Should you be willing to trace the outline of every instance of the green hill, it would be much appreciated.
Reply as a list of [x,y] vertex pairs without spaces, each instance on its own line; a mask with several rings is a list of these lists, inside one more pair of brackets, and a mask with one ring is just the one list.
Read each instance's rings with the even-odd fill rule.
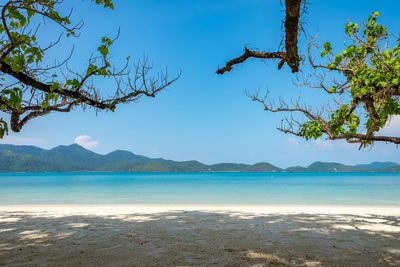
[[88,171],[93,170],[99,167],[106,162],[105,157],[88,150],[76,144],[73,144],[68,146],[58,146],[50,150],[42,152],[39,157],[43,159],[54,162],[59,162],[68,165],[71,169],[76,170],[86,170]]
[[264,162],[260,162],[262,163],[257,163],[248,167],[246,170],[250,172],[273,172],[282,171],[282,169],[275,166],[271,164]]
[[354,166],[350,166],[338,163],[330,162],[320,162],[318,161],[313,163],[306,168],[306,171],[311,172],[356,172],[361,170],[363,170]]
[[8,150],[0,150],[0,171],[3,172],[54,172],[67,171],[71,170],[66,165],[62,164],[57,164],[56,162],[52,162],[42,159],[36,157],[28,154],[21,154]]
[[159,158],[155,159],[135,154],[129,151],[117,150],[105,155],[101,155],[88,150],[76,144],[66,146],[58,146],[49,150],[31,146],[0,145],[0,172],[59,172],[88,171],[137,172],[279,172],[283,171],[288,172],[340,172],[373,171],[400,172],[400,165],[390,162],[383,163],[375,162],[368,164],[362,164],[355,166],[350,166],[333,162],[315,162],[307,167],[296,166],[282,169],[271,164],[264,162],[257,163],[252,165],[248,164],[232,163],[223,163],[208,165],[194,160],[181,162]]
[[400,165],[394,162],[378,162],[376,161],[369,164],[362,164],[354,165],[359,168],[375,169],[379,170],[380,169],[384,169],[388,167],[393,167],[398,166]]
[[400,172],[400,165],[395,165],[397,166],[390,166],[383,169],[382,171],[389,172]]
[[306,168],[299,166],[295,166],[293,167],[289,167],[284,170],[287,172],[306,172],[307,170]]

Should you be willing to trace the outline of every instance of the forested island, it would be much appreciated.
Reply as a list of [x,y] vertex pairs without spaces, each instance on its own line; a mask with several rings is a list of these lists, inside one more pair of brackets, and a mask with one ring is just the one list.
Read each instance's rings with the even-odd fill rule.
[[368,164],[362,164],[353,166],[332,162],[315,162],[306,167],[296,166],[284,169],[265,162],[253,164],[233,163],[222,163],[209,165],[193,160],[181,162],[159,158],[151,158],[135,154],[131,152],[122,150],[116,150],[105,155],[98,154],[84,148],[76,144],[65,146],[61,145],[49,150],[33,146],[20,146],[4,144],[0,146],[0,172],[113,172],[379,172],[400,172],[400,165],[394,162],[375,162]]

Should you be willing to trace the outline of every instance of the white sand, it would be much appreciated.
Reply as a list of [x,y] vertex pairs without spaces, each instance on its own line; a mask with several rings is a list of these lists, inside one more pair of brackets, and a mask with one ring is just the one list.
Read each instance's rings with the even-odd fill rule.
[[0,206],[0,266],[209,266],[400,266],[400,207],[314,206],[264,206],[160,205],[38,205],[34,206],[16,205],[14,206]]

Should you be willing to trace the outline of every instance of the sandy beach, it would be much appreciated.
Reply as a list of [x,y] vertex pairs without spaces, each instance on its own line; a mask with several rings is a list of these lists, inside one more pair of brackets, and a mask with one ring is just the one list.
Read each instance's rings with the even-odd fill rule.
[[258,206],[146,205],[39,205],[35,206],[19,205],[0,206],[0,266],[272,266],[400,266],[400,207],[331,206]]

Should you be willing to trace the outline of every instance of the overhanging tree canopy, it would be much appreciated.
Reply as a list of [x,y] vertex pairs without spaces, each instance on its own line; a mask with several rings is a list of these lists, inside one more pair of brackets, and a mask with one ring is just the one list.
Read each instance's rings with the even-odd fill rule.
[[[68,37],[78,37],[78,32],[82,26],[82,21],[73,26],[70,20],[70,15],[61,15],[56,8],[64,1],[60,0],[10,0],[0,5],[1,14],[0,33],[0,107],[3,112],[9,114],[9,124],[4,118],[0,118],[0,139],[8,130],[8,123],[13,131],[18,132],[30,120],[36,117],[45,115],[51,112],[68,112],[75,107],[80,106],[84,108],[89,107],[99,110],[114,110],[118,104],[137,101],[141,96],[155,97],[158,93],[175,81],[179,76],[169,79],[166,72],[159,73],[156,77],[148,76],[153,67],[145,59],[138,62],[131,67],[127,56],[125,65],[120,68],[111,65],[109,50],[115,39],[103,37],[95,55],[90,56],[87,62],[81,62],[87,66],[83,71],[70,69],[67,63],[73,54],[65,55],[66,59],[51,59],[55,64],[50,66],[45,63],[46,53],[53,47],[62,43],[62,34]],[[44,26],[38,22],[38,17],[46,23],[50,22],[58,26],[63,33],[49,44],[40,43],[37,39],[38,33]],[[115,81],[114,94],[104,98],[97,85],[98,78],[110,79]],[[99,5],[113,9],[113,0],[90,0]]]
[[[400,37],[393,48],[388,47],[388,32],[386,28],[376,22],[380,13],[374,12],[369,18],[367,23],[360,28],[356,23],[348,23],[345,27],[345,31],[352,43],[339,54],[333,54],[331,44],[325,43],[321,56],[327,59],[326,64],[315,64],[310,54],[310,47],[316,47],[314,43],[310,43],[308,53],[309,63],[315,72],[312,80],[303,80],[301,84],[314,88],[319,88],[331,95],[342,96],[335,99],[336,108],[325,107],[318,109],[310,105],[302,105],[298,102],[290,104],[281,100],[276,106],[267,96],[249,95],[253,100],[262,103],[265,110],[272,112],[301,112],[309,121],[297,120],[291,115],[283,120],[284,124],[277,128],[283,132],[302,137],[308,140],[312,138],[316,139],[325,136],[331,140],[343,139],[350,143],[360,143],[360,148],[371,145],[376,141],[382,141],[400,144],[400,137],[380,135],[377,133],[384,128],[394,115],[400,115],[400,91],[399,87],[400,71]],[[284,23],[285,39],[285,45],[283,51],[273,52],[251,51],[245,47],[243,55],[227,62],[225,66],[216,70],[219,75],[232,70],[233,65],[242,63],[250,58],[273,59],[280,59],[278,66],[279,70],[286,62],[293,72],[298,72],[300,61],[297,44],[300,18],[306,3],[302,0],[285,0],[285,19]],[[324,72],[335,73],[342,77],[340,81],[334,79],[329,86]]]
[[[374,12],[369,17],[367,23],[360,26],[355,23],[350,22],[345,25],[345,32],[351,42],[339,54],[334,54],[330,42],[324,43],[321,57],[327,59],[325,63],[315,64],[309,52],[309,63],[315,71],[313,79],[303,81],[302,85],[314,88],[321,88],[326,94],[343,96],[345,98],[335,98],[336,108],[323,107],[317,111],[310,106],[296,104],[292,106],[282,101],[278,105],[274,105],[265,98],[259,98],[256,94],[252,99],[262,103],[266,111],[277,112],[301,112],[309,121],[302,122],[290,117],[285,119],[286,124],[278,129],[284,132],[303,137],[307,140],[324,136],[331,140],[343,139],[350,143],[360,143],[360,148],[372,144],[376,141],[382,141],[400,144],[400,137],[379,135],[379,131],[383,129],[394,115],[400,115],[400,37],[392,48],[389,47],[388,32],[386,28],[377,23],[379,12]],[[339,74],[341,80],[326,81],[326,72]],[[312,42],[309,47],[313,46]]]

